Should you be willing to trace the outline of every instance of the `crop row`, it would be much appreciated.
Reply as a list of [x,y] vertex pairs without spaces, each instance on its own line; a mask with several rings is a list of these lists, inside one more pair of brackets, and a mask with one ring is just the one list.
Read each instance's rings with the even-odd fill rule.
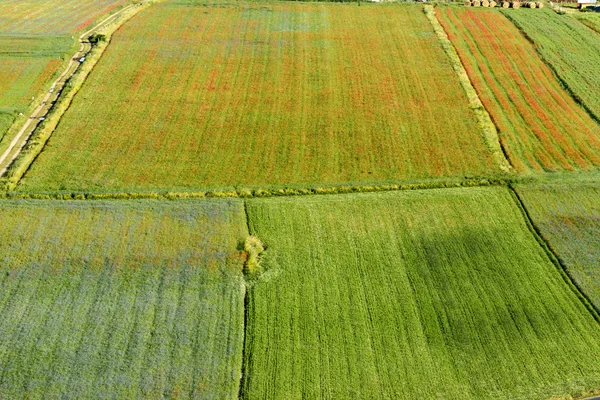
[[240,375],[243,331],[243,286],[238,242],[247,235],[241,202],[222,200],[217,202],[188,203],[149,202],[124,205],[118,202],[4,202],[0,210],[0,334],[0,398],[98,398],[232,398],[237,394]]

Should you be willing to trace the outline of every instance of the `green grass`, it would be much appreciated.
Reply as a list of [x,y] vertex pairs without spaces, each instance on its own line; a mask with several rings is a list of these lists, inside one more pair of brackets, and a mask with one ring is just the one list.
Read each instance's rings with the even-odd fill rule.
[[14,116],[10,113],[0,111],[0,141],[1,141],[5,133],[12,124],[14,120]]
[[[48,0],[0,0],[0,140],[2,140],[9,129],[15,116],[20,113],[28,114],[33,107],[33,98],[37,97],[49,88],[50,82],[55,78],[58,71],[71,54],[75,52],[76,41],[74,37],[77,32],[81,32],[103,15],[112,11],[126,3],[126,0],[104,0],[100,1],[84,0],[66,0],[62,1]],[[18,126],[10,132],[16,133]],[[12,140],[11,134],[5,139]],[[6,144],[0,144],[0,148],[4,148]]]
[[242,259],[237,245],[247,234],[242,202],[225,200],[194,202],[116,202],[0,201],[0,386],[0,399],[27,398],[233,398],[237,396],[241,365],[243,329],[243,296]]
[[569,274],[589,298],[596,309],[600,310],[600,179],[586,182],[561,181],[536,184],[518,185],[517,190],[523,200],[532,219],[543,236],[566,266]]
[[600,121],[600,92],[597,78],[600,74],[600,34],[594,32],[568,15],[559,15],[548,9],[540,10],[533,12],[524,9],[502,11],[512,21],[533,41],[537,50],[571,92],[573,96],[581,102],[596,119]]
[[585,13],[579,13],[575,15],[576,19],[593,30],[600,34],[600,14],[593,12],[589,12]]
[[261,398],[476,399],[539,399],[583,393],[600,387],[600,328],[532,235],[507,188],[471,188],[388,193],[247,200],[251,234],[263,240],[266,250],[260,258],[264,273],[250,290],[248,299],[243,398]]
[[273,186],[381,182],[499,173],[456,75],[420,5],[370,5],[267,3],[238,3],[207,6],[199,2],[164,1],[136,15],[118,31],[41,154],[24,179],[20,190],[39,192],[61,190],[94,192],[111,191],[193,190],[223,188],[264,188]]

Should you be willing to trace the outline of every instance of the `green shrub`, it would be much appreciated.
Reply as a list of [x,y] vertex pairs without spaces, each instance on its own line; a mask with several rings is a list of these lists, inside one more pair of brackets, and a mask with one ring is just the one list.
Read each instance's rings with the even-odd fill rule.
[[246,254],[246,260],[244,264],[244,272],[247,277],[254,278],[258,277],[263,271],[263,269],[260,263],[260,257],[265,249],[264,245],[261,240],[254,236],[248,236],[244,243],[244,251]]

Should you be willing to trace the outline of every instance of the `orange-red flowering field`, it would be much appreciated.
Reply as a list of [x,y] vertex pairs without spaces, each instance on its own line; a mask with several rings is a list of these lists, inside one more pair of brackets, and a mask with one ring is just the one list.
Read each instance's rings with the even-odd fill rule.
[[444,7],[438,13],[440,21],[457,50],[466,70],[482,101],[498,128],[500,139],[513,166],[520,172],[527,171],[589,169],[600,165],[600,127],[560,84],[550,69],[538,56],[533,46],[503,14],[494,11]]
[[79,191],[179,189],[355,183],[487,174],[497,171],[457,77],[423,12],[418,7],[334,4],[248,3],[208,5],[190,2],[164,2],[140,13],[118,31],[106,52],[86,82],[45,149],[22,182],[22,191],[72,190]]

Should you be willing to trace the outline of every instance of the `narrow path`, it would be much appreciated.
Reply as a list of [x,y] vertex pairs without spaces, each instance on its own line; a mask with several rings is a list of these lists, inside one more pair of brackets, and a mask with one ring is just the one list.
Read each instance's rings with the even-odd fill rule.
[[42,120],[48,113],[61,94],[66,83],[78,69],[81,64],[80,59],[88,54],[92,47],[88,39],[90,35],[104,26],[114,21],[122,14],[139,5],[137,4],[131,4],[106,18],[92,28],[80,35],[78,39],[80,43],[80,48],[71,58],[66,68],[58,78],[53,83],[50,89],[43,98],[41,103],[31,114],[22,127],[13,139],[8,147],[0,157],[0,177],[4,175],[8,168],[16,158]]

